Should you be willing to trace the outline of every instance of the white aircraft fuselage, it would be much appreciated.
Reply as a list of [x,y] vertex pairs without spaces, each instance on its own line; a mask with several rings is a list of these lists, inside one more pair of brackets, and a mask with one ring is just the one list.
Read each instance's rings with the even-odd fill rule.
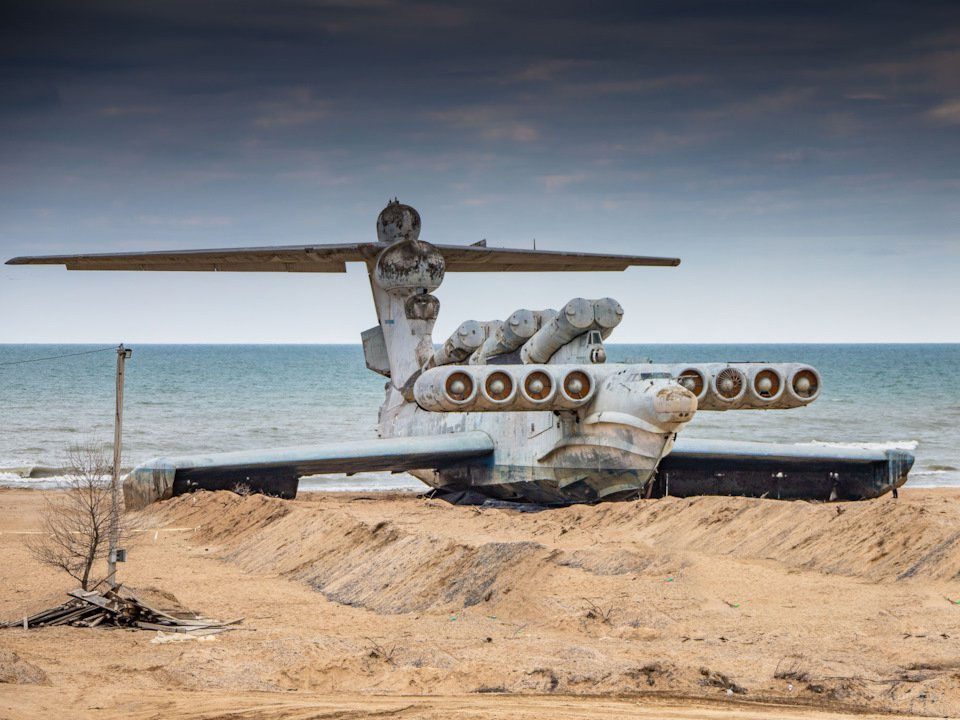
[[677,436],[698,411],[798,408],[816,400],[822,382],[815,368],[795,363],[607,364],[603,342],[619,323],[624,311],[615,300],[574,298],[558,310],[518,310],[504,320],[466,321],[437,349],[432,334],[441,304],[433,294],[448,272],[622,271],[631,266],[676,266],[679,259],[620,255],[429,244],[419,239],[420,215],[413,208],[393,200],[377,217],[377,242],[343,244],[26,257],[9,259],[11,265],[64,265],[71,270],[270,272],[345,272],[345,262],[364,262],[368,273],[379,324],[361,334],[367,367],[388,379],[376,439],[355,439],[333,444],[223,452],[151,459],[134,469],[123,483],[128,508],[198,489],[245,489],[287,497],[295,496],[300,477],[315,474],[408,470],[454,503],[491,499],[566,504],[665,494],[727,494],[834,499],[872,498],[904,483],[914,457],[901,451],[869,451],[728,440],[686,440]]

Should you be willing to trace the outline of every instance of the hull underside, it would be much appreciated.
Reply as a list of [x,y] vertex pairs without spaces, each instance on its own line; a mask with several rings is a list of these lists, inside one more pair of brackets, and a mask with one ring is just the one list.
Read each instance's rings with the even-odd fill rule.
[[857,500],[872,499],[895,490],[905,483],[914,458],[906,453],[888,451],[882,460],[855,462],[836,460],[765,458],[690,458],[679,456],[667,456],[661,463],[650,489],[651,497],[709,495],[760,497],[789,500]]
[[[629,500],[645,497],[712,495],[763,497],[788,500],[857,500],[874,498],[897,488],[906,481],[913,458],[905,453],[887,453],[885,461],[859,462],[758,458],[750,459],[665,457],[654,474],[649,469],[600,471],[588,468],[547,469],[540,467],[465,465],[432,471],[411,472],[432,487],[436,496],[458,504],[478,504],[486,500],[553,505]],[[177,473],[172,494],[177,495],[200,489],[257,492],[285,498],[296,497],[298,477],[288,472],[250,469],[239,476],[236,470],[205,469]]]
[[460,468],[453,470],[413,474],[435,489],[434,495],[456,503],[475,504],[479,497],[502,501],[554,505],[563,505],[632,499],[636,498],[651,478],[651,470],[616,470],[600,471],[588,468],[553,468],[510,466],[495,466],[491,468]]

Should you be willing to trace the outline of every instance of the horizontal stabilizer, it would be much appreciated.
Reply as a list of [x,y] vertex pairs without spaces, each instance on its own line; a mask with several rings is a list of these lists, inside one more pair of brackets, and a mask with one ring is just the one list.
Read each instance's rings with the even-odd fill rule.
[[309,475],[328,473],[348,473],[442,468],[448,465],[490,455],[495,447],[487,433],[475,431],[431,436],[400,437],[309,446],[230,452],[154,459],[134,469],[124,480],[124,496],[128,509],[139,509],[151,502],[198,489],[235,489],[243,486],[252,491],[287,497],[295,497],[298,478]]
[[[386,245],[378,243],[356,243],[351,244],[166,251],[150,252],[16,257],[7,261],[7,265],[64,265],[69,270],[183,271],[238,272],[345,272],[345,262],[373,262]],[[632,266],[677,266],[680,259],[642,256],[445,245],[434,245],[444,257],[447,272],[562,271],[621,271]]]

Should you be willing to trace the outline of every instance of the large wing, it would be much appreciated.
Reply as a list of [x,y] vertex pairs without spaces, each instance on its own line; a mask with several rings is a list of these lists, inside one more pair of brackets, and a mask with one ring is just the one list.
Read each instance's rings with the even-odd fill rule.
[[298,478],[311,474],[436,469],[462,462],[482,460],[494,452],[493,442],[485,432],[473,431],[429,436],[403,437],[322,445],[244,451],[153,459],[134,469],[124,481],[124,492],[127,508],[137,509],[157,500],[199,489],[235,489],[244,485],[253,491],[285,497],[295,497]]
[[191,271],[288,272],[345,272],[345,262],[361,262],[376,255],[380,248],[374,243],[308,246],[289,246],[159,251],[132,253],[119,253],[17,257],[7,261],[7,265],[65,265],[68,270]]
[[899,450],[877,450],[826,446],[678,438],[671,452],[661,460],[656,474],[660,493],[678,496],[703,495],[726,495],[767,496],[784,499],[862,499],[875,497],[903,485],[914,462],[912,454]]
[[[212,271],[265,272],[345,272],[345,262],[365,262],[374,260],[385,246],[378,243],[357,243],[353,244],[289,246],[148,252],[17,257],[7,261],[7,265],[65,265],[68,270]],[[631,266],[677,266],[680,259],[642,256],[446,245],[434,245],[445,257],[447,272],[552,271],[621,271]]]

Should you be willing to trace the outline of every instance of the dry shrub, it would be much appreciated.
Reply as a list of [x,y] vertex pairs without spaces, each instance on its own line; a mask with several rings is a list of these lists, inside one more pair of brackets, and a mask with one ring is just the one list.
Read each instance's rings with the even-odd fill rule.
[[[98,577],[95,568],[97,562],[106,559],[109,551],[109,539],[111,512],[111,486],[112,466],[103,443],[90,441],[68,447],[66,461],[67,470],[63,491],[45,498],[45,506],[42,512],[43,534],[30,537],[27,541],[28,548],[35,559],[44,564],[62,570],[79,582],[84,591],[99,585],[106,577]],[[119,537],[121,541],[129,535],[128,530],[118,507]]]

